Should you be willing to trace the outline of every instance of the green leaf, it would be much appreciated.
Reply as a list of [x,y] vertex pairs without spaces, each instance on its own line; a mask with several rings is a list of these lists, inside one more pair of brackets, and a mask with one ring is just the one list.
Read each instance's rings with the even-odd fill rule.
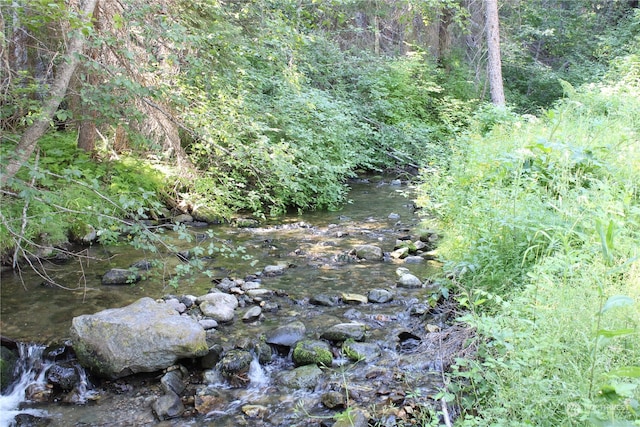
[[636,333],[635,329],[627,328],[623,329],[621,329],[611,330],[601,329],[597,331],[597,335],[607,337],[605,338],[610,338],[620,336],[630,335]]
[[612,263],[614,259],[612,251],[613,249],[613,240],[614,224],[612,220],[610,220],[606,228],[606,230],[601,220],[597,219],[596,222],[596,229],[599,235],[601,243],[601,248],[603,256],[605,261],[608,265]]
[[613,383],[602,386],[601,391],[602,396],[608,400],[617,400],[623,397],[632,397],[635,390],[638,386],[638,384],[624,383]]
[[614,295],[609,298],[601,309],[600,314],[603,314],[609,310],[613,308],[618,307],[629,306],[634,304],[634,300],[628,296],[622,295]]
[[613,370],[608,373],[608,375],[622,377],[636,378],[640,378],[640,366],[625,366]]

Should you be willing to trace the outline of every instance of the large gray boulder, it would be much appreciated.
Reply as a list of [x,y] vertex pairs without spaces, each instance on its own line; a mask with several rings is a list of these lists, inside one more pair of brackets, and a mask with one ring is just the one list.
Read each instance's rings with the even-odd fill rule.
[[118,378],[140,372],[152,372],[166,368],[174,364],[178,359],[203,356],[208,352],[205,330],[197,321],[187,316],[180,316],[177,311],[163,303],[156,303],[152,298],[143,298],[126,307],[106,310],[90,315],[84,315],[73,318],[70,332],[74,349],[81,364],[98,375],[110,378]]

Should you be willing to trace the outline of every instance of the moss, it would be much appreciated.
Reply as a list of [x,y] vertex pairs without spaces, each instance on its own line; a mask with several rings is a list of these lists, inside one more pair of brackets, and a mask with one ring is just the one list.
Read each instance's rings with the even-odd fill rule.
[[365,356],[357,352],[352,346],[352,344],[356,342],[352,339],[348,339],[343,343],[342,348],[343,353],[351,360],[356,362],[365,359]]
[[331,366],[333,358],[332,354],[326,343],[319,341],[301,341],[296,346],[293,353],[293,359],[295,364],[299,366],[304,365],[314,364],[318,365]]

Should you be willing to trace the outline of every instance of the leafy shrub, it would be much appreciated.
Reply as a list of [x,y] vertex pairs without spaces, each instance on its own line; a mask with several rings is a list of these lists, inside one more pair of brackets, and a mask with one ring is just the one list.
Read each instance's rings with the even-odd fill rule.
[[640,238],[640,152],[638,148],[638,87],[630,84],[592,86],[577,90],[562,82],[567,99],[539,118],[485,110],[479,115],[480,121],[455,142],[449,168],[430,168],[424,174],[419,203],[438,218],[447,234],[439,249],[446,262],[445,266],[460,303],[471,313],[462,320],[476,327],[483,340],[476,359],[460,360],[452,369],[452,389],[459,405],[469,411],[459,425],[602,425],[639,419],[640,381],[639,377],[640,283],[637,242]]

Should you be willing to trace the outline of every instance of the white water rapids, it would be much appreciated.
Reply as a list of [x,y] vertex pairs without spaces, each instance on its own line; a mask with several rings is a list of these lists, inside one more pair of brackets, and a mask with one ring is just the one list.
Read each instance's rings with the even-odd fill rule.
[[44,346],[24,344],[18,344],[19,358],[16,364],[15,373],[16,381],[7,388],[6,392],[0,395],[0,427],[8,427],[14,424],[15,417],[21,414],[29,414],[37,416],[42,416],[45,412],[33,409],[20,410],[20,404],[26,400],[26,391],[28,387],[45,389],[46,383],[45,375],[47,370],[52,364],[48,362],[43,362],[42,357]]

